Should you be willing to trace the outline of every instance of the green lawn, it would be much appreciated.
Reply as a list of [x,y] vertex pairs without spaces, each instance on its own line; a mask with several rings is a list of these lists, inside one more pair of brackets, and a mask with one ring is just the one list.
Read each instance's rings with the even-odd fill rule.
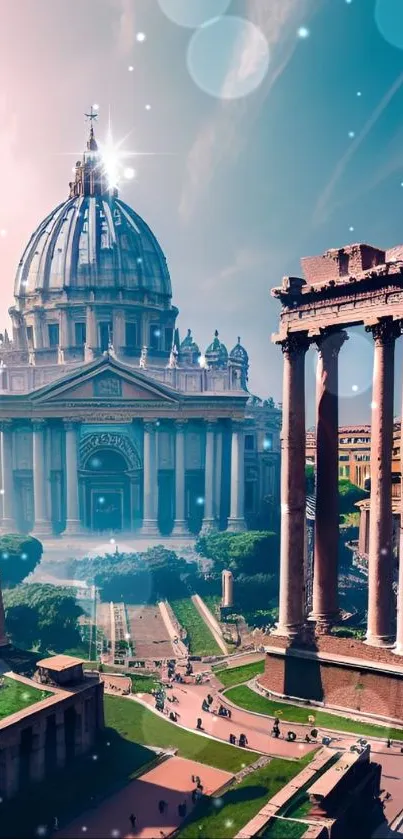
[[6,717],[32,705],[51,695],[49,691],[38,689],[22,683],[12,678],[7,677],[3,677],[3,683],[0,689],[0,720]]
[[188,821],[179,833],[180,839],[194,839],[198,838],[231,839],[251,819],[257,814],[268,801],[272,797],[285,785],[302,770],[312,758],[312,754],[304,756],[298,763],[276,758],[262,768],[257,770],[246,777],[238,785],[233,785],[219,799],[215,798],[202,802],[199,806],[190,816]]
[[131,742],[140,743],[146,746],[154,746],[162,748],[176,748],[181,756],[190,759],[195,759],[201,762],[230,772],[235,774],[244,766],[252,763],[259,758],[258,754],[233,747],[219,741],[212,740],[184,730],[156,714],[134,701],[118,697],[105,696],[106,725],[118,732],[120,736]]
[[170,604],[181,626],[187,631],[190,652],[194,655],[207,656],[222,655],[222,651],[217,644],[209,629],[193,603],[190,599],[182,599],[184,600],[170,601]]
[[127,675],[129,675],[131,680],[132,688],[133,693],[150,693],[157,688],[161,684],[157,677],[152,675],[145,675],[138,673],[131,673]]
[[214,668],[215,675],[225,687],[231,687],[248,681],[258,675],[264,672],[265,661],[263,660],[234,668],[218,669]]
[[315,726],[326,728],[331,730],[355,733],[362,736],[375,736],[387,739],[388,737],[394,740],[403,740],[403,730],[376,724],[364,722],[358,722],[346,717],[325,712],[312,707],[310,709],[269,699],[256,693],[246,686],[243,685],[229,689],[226,693],[229,699],[237,705],[242,708],[270,716],[277,716],[289,722],[308,723],[308,716],[315,716]]

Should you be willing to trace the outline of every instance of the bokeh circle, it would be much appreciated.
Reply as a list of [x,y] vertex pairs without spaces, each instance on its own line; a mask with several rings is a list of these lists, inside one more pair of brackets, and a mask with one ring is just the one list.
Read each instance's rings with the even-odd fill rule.
[[376,0],[375,11],[375,21],[379,31],[383,38],[391,45],[403,50],[403,4],[402,0]]
[[228,100],[238,99],[249,95],[259,87],[267,74],[270,58],[268,43],[262,31],[248,20],[233,16],[226,16],[209,22],[194,32],[189,43],[187,57],[188,70],[195,84],[206,93],[217,98]]
[[192,28],[196,28],[201,26],[211,19],[219,17],[226,12],[230,4],[231,0],[158,0],[160,8],[166,17],[174,23],[180,26]]

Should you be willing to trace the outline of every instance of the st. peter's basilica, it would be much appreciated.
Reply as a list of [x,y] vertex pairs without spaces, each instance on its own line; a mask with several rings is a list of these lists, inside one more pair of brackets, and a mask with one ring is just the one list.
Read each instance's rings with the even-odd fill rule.
[[86,151],[76,166],[68,197],[41,222],[27,245],[18,266],[11,315],[12,338],[4,331],[0,345],[1,477],[2,532],[32,532],[41,538],[99,532],[138,532],[145,536],[182,535],[212,527],[240,531],[247,526],[268,527],[274,524],[279,508],[279,440],[280,412],[271,399],[264,402],[248,393],[248,355],[239,338],[229,353],[217,331],[205,352],[201,352],[190,329],[181,340],[176,323],[179,310],[173,305],[170,275],[161,247],[144,220],[109,187],[91,124]]

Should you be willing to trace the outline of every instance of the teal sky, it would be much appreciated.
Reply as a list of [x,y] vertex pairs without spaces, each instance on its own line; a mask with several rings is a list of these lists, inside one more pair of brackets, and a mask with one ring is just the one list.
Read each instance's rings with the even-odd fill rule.
[[[299,258],[359,240],[385,248],[403,241],[403,0],[313,0],[232,0],[226,12],[257,24],[270,46],[269,68],[257,91],[230,102],[202,91],[196,82],[222,91],[223,78],[239,68],[242,58],[232,34],[213,39],[208,62],[203,61],[203,44],[193,46],[198,63],[196,81],[189,72],[187,50],[194,31],[171,22],[155,0],[0,0],[0,153],[2,164],[0,211],[0,251],[1,282],[0,319],[5,324],[7,308],[11,304],[15,268],[28,236],[50,208],[65,198],[73,164],[84,146],[87,130],[82,116],[92,103],[99,103],[98,137],[106,133],[109,106],[115,139],[125,138],[124,149],[150,153],[129,161],[138,175],[122,186],[121,194],[150,224],[167,255],[182,334],[189,325],[203,350],[216,328],[229,348],[240,334],[251,360],[250,390],[281,400],[282,357],[279,349],[270,345],[270,335],[276,328],[279,309],[268,293],[284,274],[300,274]],[[372,344],[360,334],[343,347],[341,365],[341,420],[347,423],[369,419]],[[314,356],[308,358],[308,422],[312,421]],[[400,414],[400,346],[395,411]],[[309,37],[297,37],[302,26],[309,30]],[[139,32],[145,33],[146,41],[135,39]]]

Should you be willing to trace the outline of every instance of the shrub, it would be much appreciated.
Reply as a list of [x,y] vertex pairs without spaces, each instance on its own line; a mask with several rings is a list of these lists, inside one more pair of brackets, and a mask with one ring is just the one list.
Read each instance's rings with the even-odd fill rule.
[[277,535],[268,531],[249,531],[244,533],[213,532],[199,537],[196,543],[196,550],[203,556],[212,560],[215,573],[228,568],[237,574],[244,574],[251,575],[263,573],[278,573],[279,552]]
[[70,647],[76,647],[80,645],[80,635],[78,625],[78,619],[82,613],[81,608],[77,605],[74,594],[71,589],[45,584],[24,584],[4,592],[4,603],[6,622],[6,630],[15,645],[30,649],[37,645],[42,649],[61,652]]
[[24,535],[12,534],[0,536],[0,577],[3,587],[8,588],[14,587],[23,581],[35,568],[40,561],[43,551],[43,547],[40,541],[33,537]]

